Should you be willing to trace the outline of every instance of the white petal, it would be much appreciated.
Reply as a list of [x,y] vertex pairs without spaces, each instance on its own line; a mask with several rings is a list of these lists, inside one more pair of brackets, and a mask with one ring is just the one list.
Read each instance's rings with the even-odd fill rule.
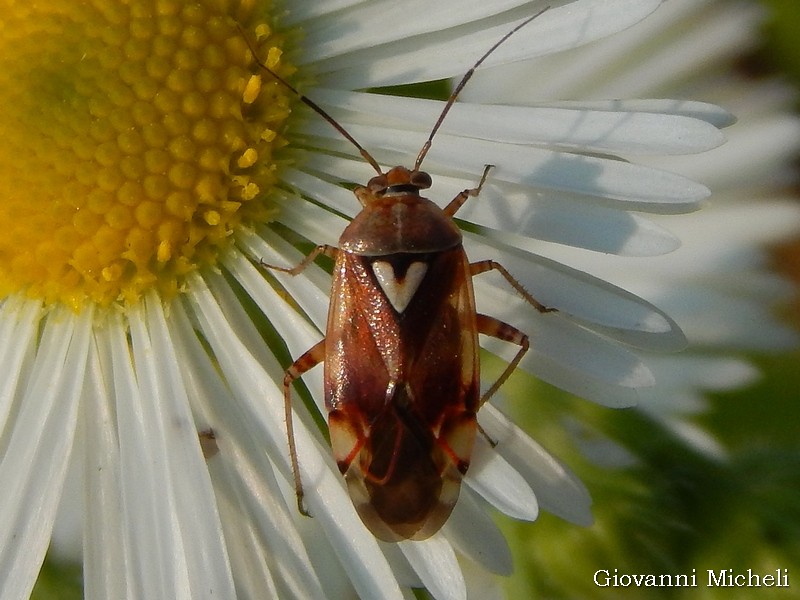
[[24,375],[23,366],[26,357],[33,353],[35,348],[34,337],[37,333],[38,326],[43,310],[41,303],[25,299],[19,296],[15,295],[6,299],[0,308],[0,367],[2,374],[0,378],[0,431],[6,430],[6,422],[11,411],[16,394],[20,379]]
[[438,600],[466,600],[466,589],[463,577],[453,549],[443,535],[439,534],[420,542],[399,541],[398,546],[420,578],[422,583],[432,596]]
[[[700,389],[693,389],[682,382],[666,379],[661,382],[657,390],[648,390],[642,396],[639,409],[653,417],[662,417],[666,419],[681,416],[691,416],[706,413],[709,409],[709,401]],[[682,355],[682,359],[689,356]]]
[[77,563],[82,560],[84,543],[85,487],[85,436],[82,431],[82,425],[83,399],[86,393],[87,378],[85,377],[79,412],[77,434],[74,441],[72,452],[65,476],[60,499],[53,526],[48,552],[51,559],[58,562]]
[[[321,55],[308,54],[304,61],[313,60],[323,76],[320,82],[324,85],[356,89],[434,80],[465,73],[483,52],[488,49],[525,17],[530,16],[542,6],[535,5],[524,11],[513,11],[512,16],[502,15],[491,26],[483,21],[412,37],[406,37],[382,46],[372,46],[320,61]],[[562,6],[551,8],[497,50],[484,64],[488,66],[555,52],[581,45],[623,29],[641,20],[658,6],[658,0],[578,0]],[[461,7],[450,5],[452,11],[458,13]],[[337,48],[333,48],[328,55],[340,52]],[[465,52],[465,48],[480,49],[473,52]],[[513,23],[507,19],[518,17]]]
[[277,199],[276,203],[280,208],[280,213],[275,220],[284,224],[295,223],[300,227],[297,231],[302,233],[305,237],[318,243],[336,246],[340,235],[348,222],[342,218],[312,204],[305,202],[299,202],[296,198],[289,200]]
[[408,561],[399,544],[395,543],[380,542],[381,548],[392,566],[393,572],[403,589],[404,594],[404,598],[408,596],[407,592],[407,588],[419,588],[424,586],[418,573],[414,569]]
[[[489,228],[479,231],[485,236],[515,247],[534,251],[540,241],[572,246],[610,254],[626,256],[656,256],[672,252],[680,246],[680,241],[673,234],[646,218],[615,207],[606,207],[585,198],[572,198],[567,195],[534,192],[523,187],[490,180],[484,187],[479,198],[465,204],[457,214],[457,218]],[[437,177],[437,194],[444,186],[443,198],[452,198],[450,182],[447,178]],[[463,180],[454,180],[460,184],[458,191],[465,189]]]
[[[256,303],[265,315],[280,314],[282,318],[274,320],[273,324],[281,338],[285,341],[292,357],[297,357],[308,349],[314,343],[319,340],[319,331],[315,329],[301,315],[291,308],[272,287],[266,284],[264,280],[264,274],[259,271],[237,251],[233,250],[225,258],[225,265]],[[321,301],[324,307],[329,301],[327,296],[322,296]]]
[[504,536],[487,513],[483,505],[479,504],[475,497],[476,493],[468,488],[462,488],[462,492],[451,515],[442,530],[456,550],[462,555],[481,565],[492,573],[508,576],[513,572],[513,564],[511,552]]
[[[327,309],[332,278],[318,266],[311,264],[303,272],[302,276],[297,277],[271,270],[272,275],[288,290],[316,325],[319,331],[324,331],[327,317]],[[253,259],[280,266],[294,266],[304,258],[296,249],[272,231],[265,228],[260,231],[260,235],[253,234],[242,235],[238,238],[239,246]],[[250,286],[254,284],[245,274],[239,274],[239,269],[231,265],[231,270],[241,278],[243,285]],[[339,217],[334,217],[335,224],[341,221]]]
[[[337,183],[344,181],[348,181],[365,185],[375,173],[369,165],[359,156],[341,156],[337,154],[328,154],[316,152],[303,163],[304,170],[327,181]],[[353,197],[349,199],[345,194],[333,200],[344,205],[350,210],[360,205],[352,192],[348,192]],[[383,166],[395,166],[387,163]],[[327,196],[321,194],[321,199]]]
[[[636,405],[639,394],[638,390],[652,386],[656,381],[641,356],[602,337],[588,332],[566,322],[547,318],[555,315],[538,316],[530,311],[523,323],[536,323],[535,327],[528,325],[531,336],[531,348],[520,363],[520,367],[544,381],[589,400],[606,406],[619,408]],[[506,360],[511,360],[518,349],[515,345],[487,337],[482,340],[482,347]],[[507,319],[514,325],[515,320]],[[504,312],[498,308],[497,312]]]
[[712,435],[705,429],[692,423],[684,421],[680,421],[674,418],[669,418],[660,421],[664,426],[685,443],[689,447],[694,449],[701,454],[713,460],[720,461],[726,461],[729,456],[728,450],[723,446],[721,442]]
[[577,419],[567,416],[560,420],[584,456],[594,464],[604,469],[627,469],[639,465],[641,461],[633,452],[602,432]]
[[[531,358],[531,365],[520,365],[542,380],[565,391],[601,405],[613,408],[625,408],[635,406],[639,402],[641,387],[625,387],[600,379],[585,376],[582,372],[567,367],[555,361],[550,361],[548,356],[542,354]],[[651,373],[643,366],[652,384],[655,383]],[[530,356],[533,352],[529,352],[526,356]],[[490,347],[490,352],[495,349]],[[498,355],[505,357],[502,353]]]
[[736,280],[724,289],[715,289],[710,285],[684,284],[679,298],[672,298],[664,291],[666,297],[661,303],[679,319],[682,327],[690,333],[692,344],[756,350],[787,350],[797,345],[800,340],[797,333],[776,320],[772,311],[774,298],[766,302],[732,294],[730,290],[735,288]]
[[228,547],[232,569],[236,575],[236,599],[281,598],[280,588],[287,598],[297,598],[322,599],[324,595],[308,593],[308,590],[289,587],[279,588],[273,576],[273,569],[276,563],[281,564],[283,557],[282,553],[275,555],[264,546],[263,541],[264,535],[263,524],[240,504],[231,500],[232,490],[240,487],[237,482],[222,478],[214,478],[227,488],[217,497],[226,539],[233,541]]
[[[293,358],[297,358],[321,339],[321,332],[300,315],[291,304],[287,302],[270,286],[264,281],[263,274],[256,271],[255,267],[234,250],[229,255],[225,261],[234,276],[251,296],[286,344]],[[250,317],[241,307],[240,299],[230,290],[229,283],[219,275],[210,272],[206,277],[206,281],[226,313],[226,317],[232,325],[237,324],[237,334],[262,361],[270,361],[268,348],[259,337],[258,333],[250,324]],[[307,371],[303,376],[303,382],[312,390],[322,390],[322,368]],[[320,414],[326,414],[322,396],[316,393],[315,397]],[[323,302],[315,311],[320,312],[327,307],[328,300],[326,295]],[[288,287],[294,298],[301,298],[292,287]],[[288,279],[297,280],[303,278],[286,275]],[[301,301],[301,305],[309,303],[307,299]]]
[[721,391],[750,384],[758,378],[758,369],[743,359],[705,355],[695,352],[670,357],[654,355],[647,360],[663,385],[654,388],[645,394],[646,400],[641,408],[648,410],[652,408],[650,397],[660,397],[661,403],[670,403],[671,390],[678,388],[692,390],[696,393],[703,391]]
[[533,489],[541,507],[545,510],[577,524],[588,525],[593,521],[590,510],[591,499],[584,485],[567,469],[490,404],[486,403],[479,412],[479,422],[490,437],[497,442],[495,450],[511,463],[517,471],[523,475]]
[[[320,581],[324,583],[323,600],[352,600],[358,596],[347,573],[336,558],[338,549],[331,545],[330,540],[320,533],[320,529],[312,523],[296,523],[301,532],[312,565]],[[390,558],[388,553],[384,553],[392,566],[393,576],[399,581],[401,586],[404,585],[396,574],[395,561]],[[405,591],[401,587],[401,592],[405,599]],[[304,521],[309,521],[304,517]]]
[[516,470],[491,448],[483,436],[479,435],[476,440],[476,444],[468,474],[464,482],[502,512],[514,518],[531,521],[535,520],[538,515],[538,505],[536,497],[526,481],[518,474]]
[[640,113],[651,113],[657,115],[674,115],[703,121],[717,128],[726,128],[736,123],[737,119],[734,113],[723,107],[705,102],[679,99],[616,99],[612,100],[568,100],[552,102],[548,102],[547,105],[556,108],[564,108],[576,110],[602,111]]
[[[434,173],[440,169],[474,178],[483,171],[486,164],[494,165],[492,179],[530,186],[539,190],[554,190],[630,202],[633,209],[641,205],[651,211],[672,214],[696,209],[699,202],[711,194],[706,187],[684,177],[665,171],[616,160],[558,152],[532,147],[511,145],[485,140],[463,138],[440,133],[436,138],[425,162],[426,168]],[[406,130],[348,125],[348,130],[363,145],[372,149],[379,148],[384,152],[375,153],[382,162],[410,165],[427,135]],[[308,122],[303,129],[320,137],[318,145],[340,151],[350,152],[328,124],[314,120]]]
[[[650,258],[646,262],[633,259],[618,259],[612,263],[593,254],[556,246],[537,249],[562,263],[578,265],[601,278],[622,286],[656,302],[692,334],[693,339],[702,340],[704,344],[730,344],[738,330],[750,331],[737,339],[758,342],[761,347],[770,340],[784,344],[791,341],[791,333],[778,326],[770,312],[773,303],[789,296],[790,290],[785,283],[764,271],[767,258],[759,246],[779,240],[797,231],[800,224],[800,211],[795,203],[762,199],[754,203],[752,197],[726,199],[725,204],[717,203],[691,216],[674,216],[669,219],[684,244],[672,255]],[[718,312],[712,301],[724,290],[724,307],[734,300],[738,307],[744,301],[750,305],[743,309],[749,318],[728,318],[723,329],[719,331],[707,317]],[[719,239],[736,239],[736,244],[718,244]],[[751,319],[766,326],[751,326]],[[651,277],[654,270],[661,274],[659,278]]]
[[185,553],[175,517],[174,506],[170,492],[170,474],[166,461],[163,423],[155,416],[156,404],[161,401],[152,387],[143,382],[142,389],[137,383],[137,376],[147,381],[149,375],[146,357],[153,354],[144,331],[145,327],[138,307],[136,316],[131,312],[131,332],[133,351],[141,360],[134,370],[124,327],[119,317],[111,314],[108,326],[99,330],[101,351],[111,355],[114,396],[117,401],[116,412],[119,441],[123,508],[121,516],[126,534],[132,577],[131,586],[136,597],[189,599],[190,595]]
[[[334,183],[329,182],[309,173],[289,167],[282,171],[281,178],[296,191],[308,197],[318,199],[326,205],[346,214],[352,216],[359,205],[352,191]],[[332,162],[327,157],[323,157],[324,164],[333,171],[337,166]],[[346,179],[347,175],[341,174],[341,178]]]
[[468,593],[468,600],[505,600],[507,597],[504,590],[502,581],[491,573],[483,569],[478,565],[470,564],[469,561],[462,560],[462,569],[467,587]]
[[616,40],[608,40],[627,53],[619,55],[625,62],[626,68],[616,69],[613,74],[599,67],[593,79],[594,93],[601,97],[607,97],[614,91],[627,97],[639,97],[652,95],[652,89],[664,89],[666,82],[680,81],[688,75],[707,72],[709,65],[728,57],[741,56],[744,48],[753,45],[757,35],[754,23],[763,8],[753,3],[737,5],[736,10],[726,10],[704,11],[697,3],[682,1],[671,7],[672,2],[666,3],[663,16],[656,12],[652,24],[645,21],[642,25],[656,30],[665,27],[659,18],[674,18],[687,10],[698,12],[678,23],[682,34],[652,36],[643,44],[636,44],[636,62],[629,61],[631,47],[624,33]]
[[166,446],[171,488],[180,532],[187,555],[187,567],[193,596],[209,593],[223,597],[234,593],[233,581],[223,540],[222,529],[216,509],[216,502],[204,458],[200,450],[197,431],[189,405],[189,399],[182,377],[179,365],[181,360],[173,345],[171,333],[168,329],[160,299],[151,294],[145,301],[147,329],[152,347],[154,360],[152,364],[155,379],[152,383],[160,400],[157,405],[157,419],[170,426],[166,431]]
[[[606,102],[599,111],[586,106],[536,107],[487,105],[459,102],[453,106],[441,128],[443,133],[523,145],[547,145],[579,150],[628,154],[689,154],[711,149],[723,143],[724,138],[718,127],[703,120],[661,112],[635,112],[628,106],[614,108],[614,102]],[[314,90],[314,100],[336,117],[344,110],[349,112],[348,121],[366,121],[396,127],[400,126],[416,129],[430,128],[442,111],[445,102],[419,99],[321,89]]]
[[130,571],[131,563],[127,558],[122,508],[119,443],[114,412],[114,395],[104,374],[111,372],[107,356],[101,355],[93,339],[87,363],[87,379],[82,397],[85,439],[84,460],[84,507],[91,507],[91,513],[83,517],[84,535],[83,577],[85,598],[101,600],[113,598],[134,600],[134,588]]
[[25,388],[18,390],[19,406],[12,429],[5,432],[4,454],[0,463],[0,489],[5,490],[0,497],[0,530],[4,538],[0,544],[0,598],[27,598],[30,594],[47,548],[72,448],[88,349],[92,312],[88,308],[76,317],[66,309],[52,312],[48,315]]
[[286,24],[294,24],[304,20],[321,17],[340,10],[361,4],[370,4],[369,0],[327,0],[324,3],[311,0],[293,2],[292,6],[292,10],[287,13],[284,18]]
[[[315,20],[304,25],[304,34],[308,42],[304,49],[303,61],[314,61],[358,50],[370,49],[391,42],[426,33],[438,34],[443,30],[475,21],[484,22],[489,17],[526,4],[530,4],[529,0],[496,0],[490,3],[482,2],[462,2],[456,11],[454,5],[445,1],[431,3],[424,0],[404,0],[403,4],[390,0],[377,0],[339,12],[336,19],[327,18]],[[392,24],[390,28],[375,25],[381,23]]]
[[[548,381],[548,366],[559,365],[560,369],[574,371],[579,380],[603,382],[629,388],[648,387],[654,383],[652,374],[638,354],[567,322],[558,322],[541,318],[532,331],[533,346],[531,351],[524,357],[520,365]],[[497,353],[500,345],[490,338],[486,344],[487,349]],[[514,348],[507,344],[500,355],[509,358]]]
[[[750,189],[754,182],[771,182],[777,169],[783,166],[790,166],[800,147],[800,120],[794,115],[780,114],[746,122],[738,123],[726,131],[728,142],[702,156],[702,160],[689,160],[685,157],[665,157],[658,166],[698,180],[711,187],[716,191]],[[647,158],[640,161],[645,164],[653,159]],[[753,203],[753,209],[758,209],[760,205]]]
[[[666,90],[680,89],[689,77],[693,87],[686,94],[697,97],[697,73],[708,74],[708,68],[721,58],[738,56],[756,43],[757,35],[753,20],[762,9],[754,3],[737,4],[737,10],[708,10],[708,2],[695,0],[671,0],[665,3],[650,17],[623,32],[595,42],[588,46],[528,61],[523,65],[506,65],[480,71],[476,75],[474,84],[465,89],[464,97],[480,101],[523,104],[556,98],[625,98],[659,96]],[[680,36],[664,32],[681,31]]]
[[190,398],[201,419],[210,424],[216,436],[219,453],[208,460],[222,512],[227,511],[231,519],[223,519],[226,540],[236,539],[241,541],[228,546],[232,563],[247,566],[236,570],[237,576],[237,590],[251,589],[250,597],[260,597],[264,593],[262,580],[272,582],[274,576],[280,588],[293,597],[324,598],[321,585],[309,562],[309,558],[293,523],[291,511],[297,510],[294,505],[287,507],[274,471],[246,414],[231,395],[197,337],[181,304],[173,303],[169,312],[177,351],[183,357],[181,364]]
[[[589,275],[541,257],[497,244],[493,247],[471,234],[465,234],[465,244],[471,261],[490,258],[499,262],[540,302],[559,311],[558,318],[569,318],[629,344],[665,351],[673,351],[685,348],[685,338],[676,323],[661,310],[639,297]],[[497,275],[486,274],[473,279],[480,292],[477,297],[480,309],[481,297],[494,298],[492,313],[502,317],[509,314],[506,301],[497,302],[503,294],[512,299],[521,299],[504,280],[501,285],[487,286],[490,281],[502,281]],[[522,306],[516,300],[512,300],[513,307]]]

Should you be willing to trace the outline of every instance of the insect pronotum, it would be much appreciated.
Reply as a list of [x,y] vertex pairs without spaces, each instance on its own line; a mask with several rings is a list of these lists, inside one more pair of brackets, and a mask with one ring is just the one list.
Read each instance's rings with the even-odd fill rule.
[[[334,118],[267,67],[250,46],[255,61],[329,123],[356,148],[378,174],[353,192],[363,207],[340,236],[338,248],[321,244],[295,267],[263,266],[296,276],[322,253],[335,259],[326,337],[294,361],[285,373],[284,390],[287,435],[299,511],[307,514],[292,425],[291,384],[309,369],[324,361],[324,391],[333,453],[359,515],[375,536],[383,540],[424,539],[438,531],[448,518],[459,495],[461,481],[467,471],[478,426],[476,416],[478,409],[508,378],[530,346],[527,335],[505,322],[476,312],[472,281],[473,276],[495,269],[530,304],[542,313],[552,311],[533,298],[503,266],[491,259],[470,263],[463,248],[461,232],[452,218],[468,198],[478,196],[492,167],[487,164],[476,187],[463,190],[442,209],[418,193],[431,186],[431,177],[420,168],[436,134],[463,87],[486,58],[516,32],[546,11],[547,7],[510,30],[475,62],[455,87],[416,158],[412,169],[397,165],[384,173],[378,163]],[[478,333],[519,345],[519,350],[498,379],[481,395],[479,390]]]

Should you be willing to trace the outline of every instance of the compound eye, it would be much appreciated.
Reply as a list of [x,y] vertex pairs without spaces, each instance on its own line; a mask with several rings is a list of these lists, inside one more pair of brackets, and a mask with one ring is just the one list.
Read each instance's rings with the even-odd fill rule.
[[388,180],[386,174],[382,174],[372,178],[368,181],[367,187],[371,193],[378,195],[385,191],[389,185]]
[[410,183],[414,186],[419,189],[426,189],[430,188],[432,184],[432,180],[429,174],[425,172],[421,171],[415,171],[411,173],[410,179]]

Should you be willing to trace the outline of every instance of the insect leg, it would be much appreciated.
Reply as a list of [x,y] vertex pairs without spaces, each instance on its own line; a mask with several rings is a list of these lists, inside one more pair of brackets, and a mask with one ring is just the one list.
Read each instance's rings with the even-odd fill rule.
[[335,246],[325,245],[318,245],[299,263],[293,267],[284,267],[265,263],[259,259],[259,266],[263,268],[287,273],[294,276],[300,273],[321,254],[333,259],[335,259],[338,250]]
[[284,404],[288,443],[298,508],[303,515],[310,516],[303,503],[304,492],[300,475],[293,424],[293,418],[291,404],[291,384],[304,373],[320,363],[324,361],[325,350],[324,345],[325,340],[323,339],[293,362],[291,366],[286,370],[284,378]]
[[502,384],[507,380],[529,348],[529,339],[527,335],[514,327],[493,317],[477,313],[476,318],[478,332],[498,339],[519,345],[520,349],[501,375],[487,391],[482,395],[479,401],[479,406],[483,405],[490,397],[494,395]]
[[465,202],[470,197],[477,197],[479,194],[488,176],[489,171],[495,166],[493,165],[485,165],[484,171],[478,184],[475,188],[470,189],[466,189],[459,193],[443,210],[447,216],[452,217]]
[[533,297],[501,264],[493,260],[484,260],[469,264],[472,277],[473,276],[492,270],[498,271],[507,281],[523,298],[527,302],[535,308],[541,313],[555,312],[557,309],[545,306]]

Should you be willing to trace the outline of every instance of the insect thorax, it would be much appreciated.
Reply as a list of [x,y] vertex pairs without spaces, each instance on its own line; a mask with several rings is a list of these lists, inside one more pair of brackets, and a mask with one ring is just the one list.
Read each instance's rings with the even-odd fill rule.
[[339,246],[341,250],[365,256],[388,255],[396,253],[415,253],[438,252],[460,245],[462,239],[460,230],[452,220],[432,201],[413,193],[373,197],[356,216],[340,237]]

